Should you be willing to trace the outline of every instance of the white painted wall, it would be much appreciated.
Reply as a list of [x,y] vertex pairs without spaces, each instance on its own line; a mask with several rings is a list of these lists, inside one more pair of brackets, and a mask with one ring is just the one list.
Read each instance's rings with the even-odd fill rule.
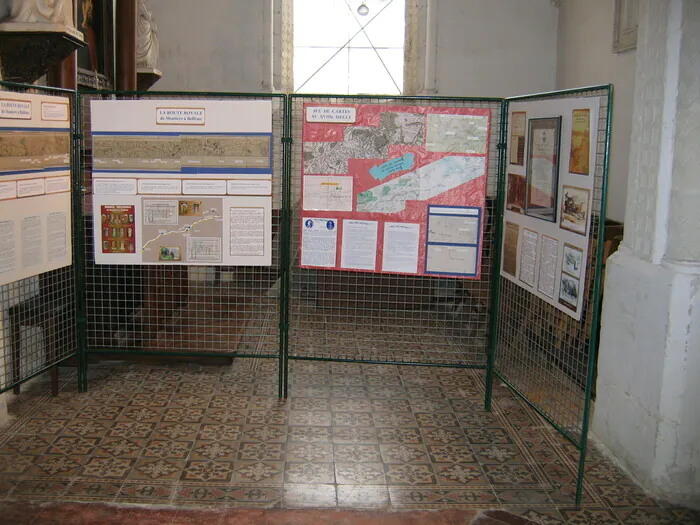
[[557,9],[550,0],[432,0],[435,4],[437,46],[436,67],[436,85],[438,94],[449,96],[482,96],[503,97],[555,90],[557,50]]
[[622,222],[625,213],[634,91],[636,54],[634,50],[618,54],[612,53],[613,33],[613,0],[563,0],[559,9],[557,57],[557,89],[613,83],[615,91],[607,208],[607,217]]
[[149,0],[148,5],[152,11],[157,26],[160,49],[157,66],[163,73],[163,77],[152,89],[161,91],[174,90],[258,92],[269,89],[271,66],[269,49],[272,32],[271,0],[237,1],[219,0]]
[[[436,46],[434,68],[437,93],[441,95],[468,96],[505,96],[551,90],[555,88],[556,69],[557,10],[550,0],[430,0],[433,5]],[[269,89],[272,63],[279,69],[278,61],[271,58],[278,51],[271,51],[273,18],[280,16],[277,4],[273,11],[273,0],[238,1],[222,0],[147,0],[157,25],[160,48],[158,66],[164,77],[154,86],[154,90],[259,91]]]

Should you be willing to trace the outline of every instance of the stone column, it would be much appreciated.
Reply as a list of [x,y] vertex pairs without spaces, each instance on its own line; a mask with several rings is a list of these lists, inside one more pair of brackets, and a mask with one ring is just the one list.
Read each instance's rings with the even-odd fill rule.
[[638,36],[634,114],[623,247],[608,261],[603,309],[597,396],[592,429],[644,488],[661,498],[700,508],[700,204],[700,51],[700,3],[696,0],[640,0],[640,23]]

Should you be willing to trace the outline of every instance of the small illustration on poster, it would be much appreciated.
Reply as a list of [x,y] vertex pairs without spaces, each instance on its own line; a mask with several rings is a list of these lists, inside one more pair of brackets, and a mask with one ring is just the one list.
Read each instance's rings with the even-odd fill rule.
[[525,210],[526,190],[526,179],[524,176],[512,173],[508,173],[507,201],[506,208],[511,211],[522,214]]
[[188,216],[202,216],[202,201],[185,201],[181,200],[178,204],[179,208],[179,215],[187,217]]
[[180,247],[160,247],[159,252],[159,258],[158,256],[159,261],[180,261],[181,259],[180,251]]
[[516,276],[518,243],[520,226],[516,223],[506,222],[504,241],[503,260],[503,271],[514,277]]
[[589,175],[590,139],[590,109],[574,109],[572,113],[571,145],[570,152],[569,172],[574,174]]
[[134,216],[134,205],[101,205],[102,252],[111,254],[116,253],[135,253]]
[[561,277],[559,298],[559,302],[563,305],[568,307],[576,311],[578,309],[579,291],[579,280],[565,273],[561,273]]
[[590,192],[588,189],[564,185],[563,188],[563,195],[560,227],[581,235],[586,236],[587,232],[588,217],[589,199]]
[[513,112],[511,119],[511,131],[510,158],[510,164],[524,166],[526,130],[526,112]]
[[562,265],[562,271],[567,273],[577,278],[580,278],[583,262],[583,251],[576,247],[566,243],[564,246]]

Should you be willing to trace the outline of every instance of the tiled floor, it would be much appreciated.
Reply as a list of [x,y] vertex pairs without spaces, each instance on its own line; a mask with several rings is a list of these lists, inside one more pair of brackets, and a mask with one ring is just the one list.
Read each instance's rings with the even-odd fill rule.
[[90,392],[78,395],[74,379],[68,377],[58,398],[49,397],[46,382],[31,386],[10,409],[18,418],[0,434],[0,501],[100,502],[188,507],[259,507],[397,510],[473,509],[506,508],[537,523],[700,523],[700,514],[662,505],[650,498],[596,451],[590,450],[583,507],[577,510],[572,507],[578,452],[505,387],[496,388],[493,413],[483,412],[483,386],[480,372],[443,368],[310,362],[292,362],[289,400],[278,401],[276,361],[237,359],[233,367],[105,365],[91,367]]

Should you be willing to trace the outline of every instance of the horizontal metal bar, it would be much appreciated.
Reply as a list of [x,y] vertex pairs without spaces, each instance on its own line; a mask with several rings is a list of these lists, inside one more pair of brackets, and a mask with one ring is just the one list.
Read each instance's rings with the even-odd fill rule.
[[493,102],[502,103],[504,99],[500,98],[486,97],[463,97],[418,95],[414,96],[394,95],[350,95],[340,94],[336,95],[326,94],[295,94],[290,95],[291,99],[302,98],[318,98],[327,99],[331,98],[340,99],[348,99],[352,100],[361,99],[382,100],[386,99],[412,101],[439,101],[462,102]]
[[33,373],[17,382],[15,382],[5,387],[0,389],[0,394],[4,393],[11,389],[24,383],[35,377],[48,371],[52,368],[58,366],[62,363],[78,356],[76,351],[75,353],[69,356],[63,358],[56,362],[46,366],[40,370]]
[[40,91],[51,92],[59,92],[74,95],[76,94],[76,91],[71,89],[54,87],[50,86],[44,86],[31,84],[27,84],[5,81],[0,81],[0,87],[7,87],[15,89],[21,89],[28,90],[35,89]]
[[77,93],[84,94],[107,96],[146,96],[146,99],[161,96],[206,96],[208,97],[221,96],[229,98],[244,97],[273,98],[284,98],[286,94],[280,93],[248,93],[226,92],[209,92],[187,91],[127,91],[105,90],[85,90],[81,89]]
[[506,98],[507,101],[519,101],[547,97],[552,97],[556,96],[559,97],[563,95],[586,93],[592,91],[609,91],[613,84],[606,84],[604,85],[598,85],[576,88],[554,91],[544,92],[533,94],[511,97]]
[[308,356],[289,356],[289,360],[310,361],[332,362],[347,363],[371,364],[386,365],[415,366],[427,367],[448,368],[479,369],[486,369],[486,364],[482,365],[445,363],[405,362],[399,361],[370,360],[356,359],[332,358]]
[[258,358],[279,358],[279,354],[260,354],[240,353],[228,352],[224,353],[200,352],[193,352],[189,351],[181,352],[168,351],[166,352],[135,350],[113,349],[107,349],[102,348],[98,349],[87,349],[85,353],[90,354],[103,355],[107,354],[122,355],[145,356],[180,357],[223,357]]

